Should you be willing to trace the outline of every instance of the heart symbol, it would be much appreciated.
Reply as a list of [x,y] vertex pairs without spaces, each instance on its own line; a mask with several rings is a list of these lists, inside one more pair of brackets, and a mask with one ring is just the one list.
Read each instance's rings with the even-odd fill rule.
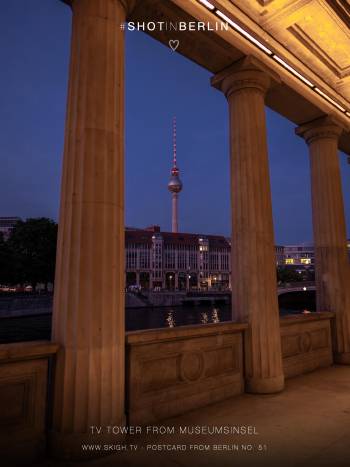
[[179,44],[179,40],[169,40],[169,45],[172,50],[172,51],[176,51],[177,47],[178,49]]

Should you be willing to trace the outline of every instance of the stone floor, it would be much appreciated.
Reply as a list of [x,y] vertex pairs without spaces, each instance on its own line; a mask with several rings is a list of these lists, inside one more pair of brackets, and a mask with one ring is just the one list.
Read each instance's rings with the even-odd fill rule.
[[[335,366],[288,380],[285,391],[276,395],[257,396],[248,394],[207,407],[167,421],[164,425],[175,428],[175,435],[152,435],[144,433],[140,436],[130,436],[124,444],[138,444],[138,451],[118,453],[97,460],[78,463],[60,463],[48,461],[41,465],[53,467],[64,467],[81,465],[99,467],[117,466],[130,467],[157,466],[182,467],[271,466],[294,467],[300,466],[317,467],[350,466],[350,367]],[[179,428],[192,425],[209,426],[256,426],[257,435],[196,435],[192,436],[179,434]],[[186,451],[147,451],[147,445],[167,445],[185,445]],[[239,446],[237,451],[214,451],[214,445]],[[198,446],[209,445],[209,451],[198,451]]]

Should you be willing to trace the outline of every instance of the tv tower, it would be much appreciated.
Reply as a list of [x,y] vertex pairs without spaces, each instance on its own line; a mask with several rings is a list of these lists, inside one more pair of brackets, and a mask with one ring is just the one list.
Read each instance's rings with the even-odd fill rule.
[[168,189],[172,194],[172,232],[177,234],[178,230],[178,195],[182,188],[182,183],[179,177],[179,169],[177,166],[176,138],[176,116],[173,119],[173,166],[171,170],[171,176],[170,180],[168,184]]

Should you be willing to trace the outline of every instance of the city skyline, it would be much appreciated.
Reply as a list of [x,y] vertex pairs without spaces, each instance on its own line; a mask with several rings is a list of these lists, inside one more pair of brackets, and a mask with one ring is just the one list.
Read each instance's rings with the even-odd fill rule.
[[[222,95],[210,87],[208,72],[145,35],[134,31],[126,33],[126,79],[126,184],[125,188],[126,224],[141,227],[158,223],[163,230],[171,230],[171,202],[167,188],[172,147],[171,123],[173,115],[177,115],[178,131],[178,151],[181,162],[181,177],[185,187],[181,195],[179,217],[180,231],[230,235],[227,106]],[[47,216],[57,220],[64,132],[71,15],[69,9],[59,2],[19,1],[4,6],[1,21],[2,42],[9,45],[0,52],[3,65],[0,119],[3,130],[0,136],[0,144],[3,154],[3,164],[0,176],[0,212],[2,216],[38,217]],[[292,244],[312,241],[309,165],[306,144],[294,135],[294,125],[267,109],[270,165],[276,244]],[[349,238],[350,198],[349,170],[345,155],[340,155]],[[14,21],[24,31],[20,37],[11,26]],[[147,190],[143,189],[147,178]]]

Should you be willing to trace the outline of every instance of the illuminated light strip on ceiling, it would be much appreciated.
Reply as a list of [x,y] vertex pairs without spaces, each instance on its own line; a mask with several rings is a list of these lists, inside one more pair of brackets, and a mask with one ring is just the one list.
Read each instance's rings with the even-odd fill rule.
[[206,7],[211,10],[214,10],[215,9],[214,5],[213,5],[209,2],[206,0],[199,0],[199,2],[203,4]]
[[291,66],[278,56],[274,54],[272,58],[282,65],[285,68],[300,79],[306,84],[310,87],[313,88],[314,86],[315,85],[297,71],[293,68]]
[[316,87],[315,86],[314,90],[323,97],[335,106],[340,110],[345,113],[346,113],[346,109],[340,105],[326,94],[318,88]]
[[241,27],[236,23],[220,11],[216,9],[215,13],[221,18],[229,24],[237,31],[248,39],[249,41],[253,43],[262,50],[269,55],[272,55],[272,51],[266,47],[259,41]]
[[350,111],[347,110],[326,94],[317,87],[310,81],[277,55],[275,54],[268,48],[258,40],[240,26],[226,15],[219,10],[213,5],[206,0],[196,0],[201,4],[226,22],[234,29],[265,53],[300,80],[305,84],[312,89],[331,104],[343,113],[349,117],[350,117]]

